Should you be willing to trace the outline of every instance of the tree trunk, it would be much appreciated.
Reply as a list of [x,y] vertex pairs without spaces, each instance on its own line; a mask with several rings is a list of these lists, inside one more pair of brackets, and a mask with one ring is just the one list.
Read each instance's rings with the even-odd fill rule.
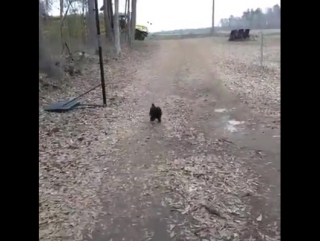
[[111,15],[112,11],[112,1],[110,0],[104,0],[104,21],[106,33],[106,38],[113,43],[114,43],[114,33],[112,28],[113,16]]
[[214,12],[215,4],[215,0],[212,0],[212,25],[211,34],[213,37],[214,33],[214,23],[215,25],[214,20],[214,14],[215,16]]
[[60,19],[62,19],[64,11],[64,0],[60,0]]
[[48,14],[50,9],[51,9],[51,5],[49,1],[50,0],[45,0],[45,6],[46,14]]
[[120,37],[119,20],[119,0],[114,0],[115,6],[114,22],[114,26],[115,44],[116,56],[119,56],[121,52]]
[[137,0],[132,0],[131,13],[131,42],[133,42],[135,38],[135,34],[136,18],[136,12]]
[[39,14],[39,69],[43,68],[44,62],[46,62],[49,57],[49,55],[47,49],[46,47],[45,49],[45,42],[43,32],[42,15],[43,14]]
[[50,51],[49,53],[47,43],[45,40],[43,32],[43,26],[42,22],[43,18],[42,14],[39,11],[39,71],[40,71],[46,74],[50,77],[61,78],[62,76],[62,71],[58,68],[56,67],[51,58]]
[[114,29],[114,17],[113,19],[114,15],[112,4],[112,0],[108,0],[109,4],[108,2],[108,9],[110,18],[111,24],[112,29]]
[[[88,18],[89,36],[89,45],[95,49],[96,53],[98,52],[97,39],[97,32],[95,20],[95,1],[93,0],[88,0]],[[98,9],[97,10],[98,12]]]
[[86,43],[87,41],[86,26],[86,22],[85,9],[86,11],[85,5],[86,5],[84,1],[81,2],[82,8],[82,33],[83,43]]
[[132,47],[131,36],[130,32],[131,33],[132,32],[131,29],[131,24],[130,7],[130,0],[126,0],[126,9],[125,14],[127,17],[126,34],[125,32],[126,36],[126,40],[127,40],[130,47]]

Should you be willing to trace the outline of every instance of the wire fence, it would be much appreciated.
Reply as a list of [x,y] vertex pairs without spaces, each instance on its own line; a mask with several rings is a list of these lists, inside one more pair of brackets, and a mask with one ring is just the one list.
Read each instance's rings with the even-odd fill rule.
[[266,31],[265,29],[264,31],[260,31],[257,35],[258,37],[257,41],[259,45],[259,53],[255,55],[259,58],[259,66],[262,68],[266,67],[271,69],[273,68],[275,69],[280,67],[280,30]]
[[224,48],[228,54],[241,57],[241,61],[245,61],[248,65],[257,66],[264,68],[273,68],[275,69],[280,67],[280,42],[281,34],[280,30],[274,29],[276,30],[256,30],[250,31],[250,39],[243,41],[235,41],[233,42],[227,41],[227,36],[230,34],[226,31],[222,33],[225,38],[221,38],[221,43],[224,45],[229,48]]

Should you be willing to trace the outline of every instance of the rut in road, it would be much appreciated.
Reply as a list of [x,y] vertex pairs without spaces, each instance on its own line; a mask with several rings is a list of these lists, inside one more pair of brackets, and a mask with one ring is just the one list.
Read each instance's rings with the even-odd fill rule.
[[[167,170],[173,166],[179,166],[179,160],[187,160],[198,163],[202,157],[213,163],[215,158],[225,162],[225,166],[213,164],[227,173],[225,178],[226,184],[231,172],[242,171],[248,176],[239,176],[237,180],[240,184],[243,180],[243,190],[251,189],[253,193],[257,192],[257,184],[258,180],[242,161],[257,161],[262,156],[249,148],[238,148],[233,142],[240,142],[249,136],[230,133],[226,126],[231,117],[240,121],[254,118],[249,110],[237,103],[237,99],[229,94],[215,74],[212,60],[204,47],[198,46],[194,40],[168,41],[150,43],[154,49],[150,58],[146,57],[135,74],[133,81],[123,90],[127,99],[120,107],[119,113],[127,113],[115,124],[110,123],[108,138],[105,142],[110,148],[106,162],[107,175],[104,177],[101,189],[101,196],[105,213],[93,235],[93,240],[162,240],[197,240],[201,237],[214,237],[218,240],[228,237],[236,238],[245,233],[252,236],[257,236],[257,228],[251,221],[250,215],[246,216],[251,208],[247,194],[238,189],[236,193],[229,193],[225,198],[221,196],[217,203],[222,202],[225,206],[217,206],[218,212],[228,209],[227,204],[233,195],[239,211],[237,219],[230,215],[211,214],[199,205],[198,210],[194,209],[195,205],[190,203],[200,198],[194,194],[186,197],[182,191],[169,187],[174,182],[184,181]],[[148,113],[151,103],[161,107],[163,112],[162,123],[150,123]],[[169,203],[189,202],[190,210],[182,214],[169,205]],[[209,228],[200,223],[201,216],[209,225],[216,222],[215,227]],[[223,107],[233,112],[224,114],[214,111]],[[210,181],[202,179],[200,172],[197,177],[189,177],[202,183]],[[189,186],[192,190],[192,184],[182,183],[175,187]],[[269,230],[265,229],[266,234],[275,236],[274,231],[271,235]],[[278,213],[276,213],[272,221],[277,221]],[[201,190],[202,194],[211,190]],[[271,149],[272,154],[278,150]],[[191,215],[194,211],[198,215]],[[202,184],[204,189],[207,184]]]

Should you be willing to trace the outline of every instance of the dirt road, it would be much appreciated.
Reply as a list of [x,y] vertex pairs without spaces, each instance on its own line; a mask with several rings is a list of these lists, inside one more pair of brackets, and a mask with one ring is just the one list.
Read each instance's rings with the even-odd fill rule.
[[[112,123],[107,123],[106,140],[99,140],[103,145],[110,146],[104,167],[106,171],[100,192],[104,213],[92,235],[94,241],[143,240],[222,240],[229,238],[244,240],[279,240],[280,221],[280,127],[267,128],[265,116],[255,114],[236,97],[227,90],[214,67],[214,48],[210,43],[210,39],[203,41],[200,46],[197,39],[183,40],[154,41],[149,43],[150,52],[145,53],[145,57],[136,68],[133,78],[126,87],[118,92],[125,98]],[[149,122],[148,113],[151,103],[161,106],[163,110],[163,120],[161,124]],[[208,203],[216,209],[218,214],[208,208]],[[225,180],[224,184],[218,184],[218,180]]]

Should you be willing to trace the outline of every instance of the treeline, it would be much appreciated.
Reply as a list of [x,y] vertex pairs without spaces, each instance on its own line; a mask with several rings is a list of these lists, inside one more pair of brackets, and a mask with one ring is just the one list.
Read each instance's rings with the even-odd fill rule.
[[248,9],[244,12],[243,13],[241,17],[236,17],[232,15],[228,18],[224,18],[220,20],[220,27],[229,29],[234,28],[240,28],[263,29],[279,29],[281,25],[281,8],[278,4],[271,7],[273,8],[268,8],[266,12],[264,13],[259,7],[255,10],[251,9],[252,10]]

